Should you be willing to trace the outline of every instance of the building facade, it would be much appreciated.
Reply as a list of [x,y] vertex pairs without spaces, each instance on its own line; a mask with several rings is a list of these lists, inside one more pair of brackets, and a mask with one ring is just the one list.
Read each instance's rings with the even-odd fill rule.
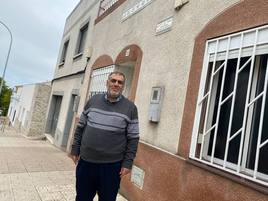
[[94,24],[94,18],[98,10],[98,1],[80,1],[76,7],[66,20],[64,31],[61,43],[61,46],[54,75],[52,82],[52,87],[51,96],[49,102],[49,108],[47,112],[47,119],[45,132],[53,137],[55,145],[65,150],[67,146],[70,131],[72,126],[73,118],[77,113],[77,105],[79,104],[80,96],[80,89],[83,83],[85,71],[91,52],[92,35]]
[[30,137],[39,136],[43,135],[45,124],[46,114],[51,87],[49,82],[44,83],[40,83],[34,84],[16,86],[13,92],[8,112],[8,117],[11,125],[15,127],[18,131],[25,135]]
[[[92,40],[86,43],[92,50],[85,70],[83,82],[79,89],[80,100],[77,112],[74,116],[69,138],[69,145],[73,136],[73,130],[87,100],[94,94],[104,92],[107,75],[114,70],[125,72],[127,79],[126,87],[124,94],[138,106],[141,138],[135,163],[131,174],[122,180],[121,192],[129,201],[208,200],[255,200],[262,201],[267,200],[268,174],[267,158],[268,142],[266,119],[268,115],[267,81],[268,37],[268,2],[264,0],[202,0],[198,1],[172,0],[103,0],[95,4],[96,16],[92,15]],[[80,1],[77,7],[70,16],[74,15],[84,1]]]

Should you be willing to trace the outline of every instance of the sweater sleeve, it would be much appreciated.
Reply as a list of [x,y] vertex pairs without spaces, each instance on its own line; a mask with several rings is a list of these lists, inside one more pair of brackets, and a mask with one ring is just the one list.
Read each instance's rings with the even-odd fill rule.
[[136,155],[139,139],[139,125],[137,107],[135,106],[135,104],[131,113],[131,119],[127,127],[127,144],[125,153],[123,161],[122,166],[126,168],[131,169],[133,164],[133,161]]
[[84,108],[84,109],[81,115],[78,123],[74,133],[74,137],[72,146],[71,150],[71,154],[74,155],[79,156],[80,154],[80,149],[82,137],[84,129],[87,123],[87,116],[88,110],[90,106],[90,101],[88,101],[88,102]]

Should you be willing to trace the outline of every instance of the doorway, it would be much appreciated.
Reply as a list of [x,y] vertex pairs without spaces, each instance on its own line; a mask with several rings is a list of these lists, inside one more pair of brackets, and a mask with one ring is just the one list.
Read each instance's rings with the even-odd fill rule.
[[50,134],[54,137],[58,121],[60,110],[61,108],[62,96],[54,95],[52,97],[48,120],[46,132]]
[[66,149],[69,137],[69,135],[71,127],[74,114],[74,109],[75,103],[78,98],[78,96],[73,94],[72,93],[71,98],[68,110],[67,117],[65,125],[63,138],[62,141],[61,147]]

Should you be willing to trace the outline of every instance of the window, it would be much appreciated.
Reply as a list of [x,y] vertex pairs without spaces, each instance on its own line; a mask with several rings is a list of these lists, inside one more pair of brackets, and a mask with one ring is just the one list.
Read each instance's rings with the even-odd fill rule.
[[88,22],[87,24],[83,26],[80,30],[78,39],[77,46],[76,50],[75,55],[82,54],[84,50],[85,46],[87,33],[88,29]]
[[69,40],[68,40],[64,43],[61,56],[60,63],[64,63],[66,58],[68,46],[69,44]]
[[268,187],[268,162],[267,158],[268,154],[268,101],[267,94],[268,72],[267,68],[268,64],[268,26],[257,28],[207,41],[197,106],[190,153],[190,158],[259,183]]

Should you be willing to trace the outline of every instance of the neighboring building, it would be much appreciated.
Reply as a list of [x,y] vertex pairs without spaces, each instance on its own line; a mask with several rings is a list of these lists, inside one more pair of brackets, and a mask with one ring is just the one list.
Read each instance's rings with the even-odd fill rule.
[[45,133],[50,134],[54,139],[54,144],[62,149],[66,149],[74,114],[76,114],[76,109],[79,102],[80,93],[80,89],[83,83],[85,71],[91,52],[92,35],[94,24],[94,19],[97,14],[98,8],[98,1],[80,1],[74,10],[67,19],[65,26],[60,50],[53,80],[52,81],[52,89],[47,117]]
[[13,90],[12,95],[10,99],[10,103],[8,111],[8,115],[7,115],[9,119],[9,123],[14,126],[15,122],[15,118],[16,116],[20,116],[22,115],[18,115],[17,112],[19,108],[18,106],[20,98],[22,91],[22,86],[15,86]]
[[22,132],[25,136],[38,136],[43,135],[44,128],[45,124],[46,114],[51,87],[50,86],[50,81],[45,83],[41,83],[25,85],[17,86],[15,88],[12,95],[8,113],[8,117],[11,125],[15,127],[18,131]]
[[[86,102],[91,95],[105,92],[105,81],[109,73],[117,69],[126,73],[127,79],[125,95],[136,103],[139,113],[141,139],[136,160],[131,175],[123,179],[120,191],[129,201],[208,200],[218,200],[222,201],[237,200],[249,201],[254,200],[262,201],[267,200],[268,186],[268,128],[265,123],[268,119],[268,102],[267,93],[268,73],[267,69],[268,51],[268,0],[201,0],[197,1],[191,0],[103,0],[98,3],[99,9],[91,18],[94,22],[91,28],[93,32],[91,39],[86,45],[92,47],[93,51],[84,74],[83,83],[78,86],[80,99],[79,106],[70,130],[69,145],[73,136],[73,128]],[[86,1],[81,1],[67,20],[87,11],[86,7],[81,7]],[[72,90],[67,80],[55,91]],[[73,28],[84,20],[77,20]],[[60,132],[65,128],[59,126]],[[72,55],[66,58],[72,59]],[[66,121],[67,115],[63,115]],[[69,108],[67,104],[64,108]]]

